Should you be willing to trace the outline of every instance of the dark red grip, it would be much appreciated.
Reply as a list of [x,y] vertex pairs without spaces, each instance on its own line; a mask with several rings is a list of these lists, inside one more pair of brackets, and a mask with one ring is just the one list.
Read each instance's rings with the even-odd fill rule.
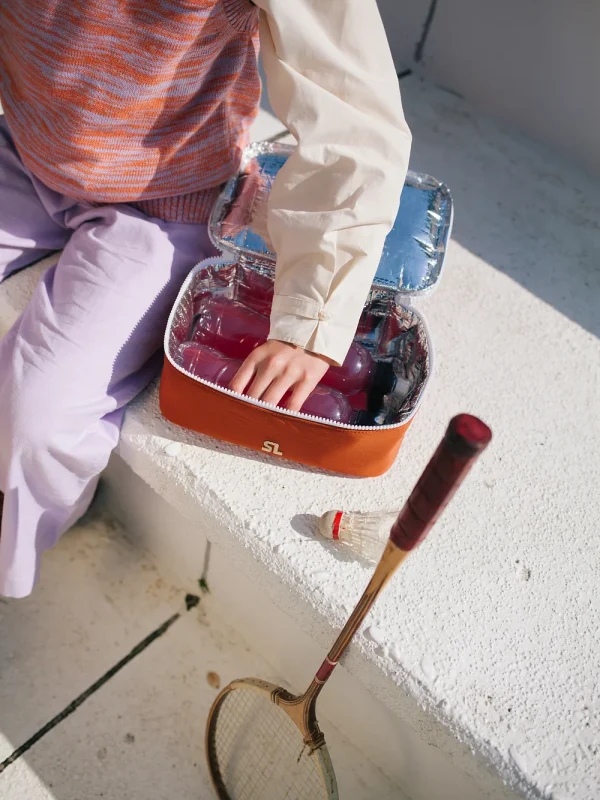
[[488,426],[476,417],[466,414],[461,414],[452,419],[441,443],[420,478],[391,530],[390,538],[393,543],[404,551],[411,551],[423,540],[442,512],[462,482],[480,454],[490,442],[492,434]]

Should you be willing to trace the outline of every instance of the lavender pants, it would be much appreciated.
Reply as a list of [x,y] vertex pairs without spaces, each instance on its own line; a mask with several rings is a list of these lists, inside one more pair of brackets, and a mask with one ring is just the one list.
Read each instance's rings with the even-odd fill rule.
[[46,272],[26,310],[0,344],[0,491],[5,494],[0,543],[0,594],[19,598],[30,594],[38,574],[40,557],[85,511],[92,498],[98,478],[118,440],[124,407],[154,379],[160,366],[160,350],[167,317],[183,279],[196,262],[213,253],[205,226],[170,223],[148,217],[126,205],[92,206],[52,192],[29,173],[18,156],[4,119],[0,116],[0,281],[54,251],[63,250],[58,263]]

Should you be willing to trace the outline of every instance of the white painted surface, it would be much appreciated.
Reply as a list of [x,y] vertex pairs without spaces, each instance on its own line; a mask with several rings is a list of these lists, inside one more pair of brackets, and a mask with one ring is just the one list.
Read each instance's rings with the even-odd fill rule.
[[[394,468],[380,480],[357,481],[306,471],[180,431],[159,418],[154,391],[136,404],[128,415],[119,452],[122,458],[181,514],[209,533],[232,565],[260,588],[312,641],[326,646],[363,588],[370,571],[299,531],[297,515],[319,514],[334,505],[363,510],[401,505],[454,412],[468,410],[480,414],[496,432],[495,442],[430,537],[394,581],[366,625],[377,628],[383,647],[361,634],[346,660],[346,670],[410,725],[428,717],[430,730],[417,729],[437,747],[452,747],[434,723],[436,719],[488,761],[513,786],[528,797],[593,800],[600,795],[599,745],[600,707],[597,678],[600,650],[596,629],[598,610],[598,502],[594,490],[598,477],[598,280],[600,186],[520,137],[499,130],[456,98],[412,81],[404,82],[404,100],[415,137],[414,164],[446,180],[455,193],[457,220],[445,282],[425,306],[438,348],[438,372]],[[23,305],[36,271],[13,279],[0,289],[0,320],[4,323]],[[163,452],[172,440],[185,442],[178,458]],[[188,568],[199,575],[201,563]]]
[[[280,682],[277,672],[202,604],[185,615],[75,711],[0,774],[0,800],[173,800],[207,800],[214,797],[204,758],[204,726],[217,689],[206,680],[209,672],[217,673],[222,686],[237,676],[256,675]],[[95,513],[65,537],[45,560],[41,583],[30,600],[0,604],[0,762],[177,610],[181,610],[183,593],[160,576],[151,562],[132,546],[110,520]],[[343,798],[402,800],[397,789],[325,719],[330,750],[336,766]]]
[[377,0],[398,71],[409,68],[472,102],[567,155],[600,176],[600,93],[597,88],[600,71],[598,36],[600,29],[600,4],[588,0],[504,0],[500,2],[482,2],[478,0],[445,0],[437,3],[421,63],[415,63],[415,49],[422,35],[431,0]]
[[[490,111],[544,142],[558,148],[600,175],[600,93],[597,88],[600,71],[600,50],[597,45],[600,26],[600,4],[587,0],[504,0],[500,2],[482,2],[478,0],[445,0],[438,4],[425,51],[424,72],[427,77],[463,95],[480,107]],[[404,2],[396,4],[396,20],[387,28],[390,41],[403,37],[402,18]]]

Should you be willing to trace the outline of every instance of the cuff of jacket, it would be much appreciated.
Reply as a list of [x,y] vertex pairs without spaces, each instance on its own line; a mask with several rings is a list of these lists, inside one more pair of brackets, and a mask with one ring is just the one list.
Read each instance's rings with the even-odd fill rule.
[[311,352],[324,356],[339,366],[343,364],[356,332],[356,327],[348,326],[338,319],[334,319],[327,313],[327,306],[308,298],[275,295],[272,306],[269,339],[287,342]]

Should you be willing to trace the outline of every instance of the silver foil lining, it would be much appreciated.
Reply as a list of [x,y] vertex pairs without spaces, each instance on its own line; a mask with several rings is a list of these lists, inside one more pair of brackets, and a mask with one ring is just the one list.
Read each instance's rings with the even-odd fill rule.
[[[428,175],[409,172],[402,195],[398,216],[386,240],[373,286],[391,292],[414,294],[426,293],[438,280],[442,269],[452,223],[453,207],[450,192],[445,185]],[[290,145],[262,142],[253,144],[246,148],[241,172],[226,185],[214,208],[210,224],[211,235],[216,245],[239,256],[248,256],[260,261],[267,268],[273,268],[276,258],[267,231],[267,204],[272,183],[294,148]]]
[[[389,391],[382,394],[379,408],[357,425],[382,425],[401,424],[411,417],[419,403],[430,371],[430,360],[427,337],[422,321],[415,311],[399,304],[388,292],[374,291],[365,306],[355,339],[367,347],[377,362],[392,366],[388,372],[394,377]],[[190,338],[193,325],[193,299],[198,295],[225,297],[247,303],[250,295],[256,292],[256,279],[257,273],[266,287],[272,280],[272,270],[265,270],[263,262],[242,255],[237,262],[211,265],[199,270],[176,307],[168,338],[169,355],[174,362],[178,362],[179,345]],[[268,313],[267,308],[261,308],[262,313]]]

